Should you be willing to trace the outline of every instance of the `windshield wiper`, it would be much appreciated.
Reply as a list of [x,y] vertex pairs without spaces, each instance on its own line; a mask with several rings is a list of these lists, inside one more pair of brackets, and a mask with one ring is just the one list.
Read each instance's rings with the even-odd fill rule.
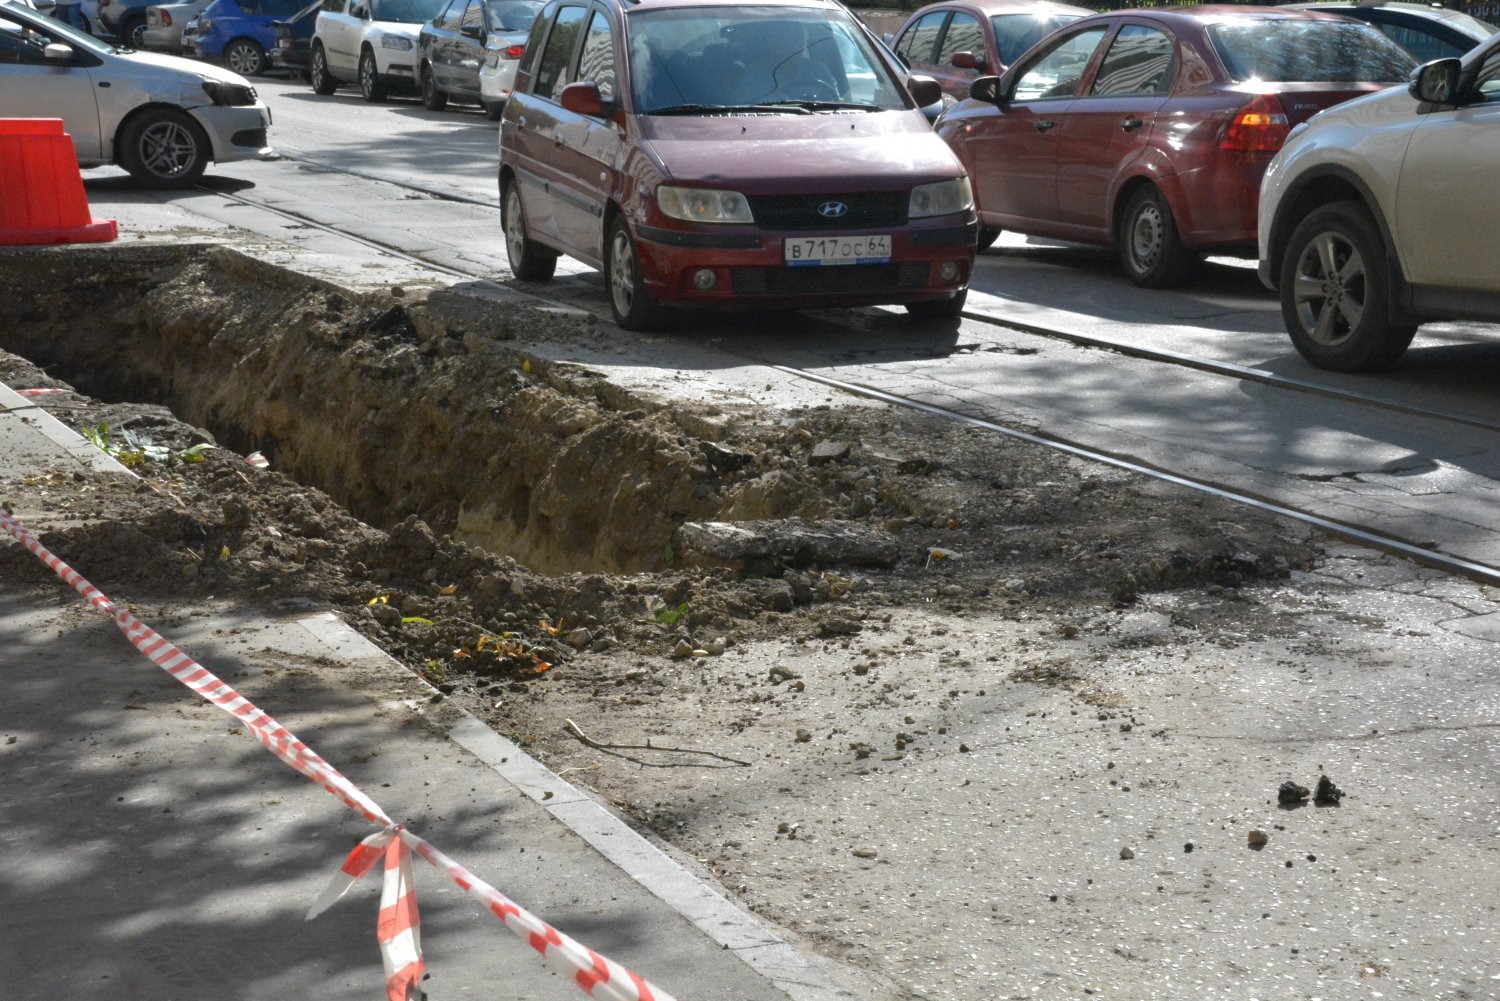
[[877,111],[888,110],[879,105],[864,103],[812,100],[789,100],[770,103],[777,107],[796,107],[804,109],[810,112],[828,110],[848,110]]
[[771,104],[733,105],[687,104],[674,105],[644,112],[649,115],[733,114],[754,113],[785,113],[808,114],[810,110],[794,102],[779,102]]

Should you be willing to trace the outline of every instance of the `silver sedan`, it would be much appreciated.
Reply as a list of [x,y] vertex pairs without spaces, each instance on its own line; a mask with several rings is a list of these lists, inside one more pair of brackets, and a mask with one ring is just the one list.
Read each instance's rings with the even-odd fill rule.
[[165,189],[186,187],[198,181],[209,161],[224,162],[268,156],[267,132],[272,116],[246,79],[225,69],[171,56],[118,49],[11,0],[0,0],[0,118],[60,118],[73,140],[80,168],[117,163],[145,187]]

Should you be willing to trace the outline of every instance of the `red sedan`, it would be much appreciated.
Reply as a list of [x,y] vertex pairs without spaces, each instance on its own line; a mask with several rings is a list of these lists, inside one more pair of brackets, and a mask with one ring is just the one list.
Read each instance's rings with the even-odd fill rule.
[[1091,9],[1040,0],[968,0],[930,4],[912,13],[894,37],[893,48],[913,71],[937,78],[945,93],[955,101],[968,97],[970,84],[981,75],[1002,73],[1014,60],[1056,29],[1092,13]]
[[1167,287],[1184,282],[1204,251],[1253,254],[1259,181],[1291,128],[1327,107],[1405,80],[1415,63],[1411,56],[1376,29],[1347,19],[1284,8],[1226,7],[1119,9],[1075,21],[1030,50],[1000,78],[982,77],[972,87],[973,96],[945,113],[936,127],[970,171],[981,225],[980,247],[993,243],[1001,229],[1116,248],[1129,279],[1144,287]]

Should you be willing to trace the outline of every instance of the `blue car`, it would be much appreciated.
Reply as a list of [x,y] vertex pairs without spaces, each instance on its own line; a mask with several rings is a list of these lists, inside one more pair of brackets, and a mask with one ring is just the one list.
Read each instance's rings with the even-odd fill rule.
[[215,0],[196,19],[196,33],[190,35],[193,50],[199,58],[219,62],[228,69],[247,77],[261,74],[271,65],[267,54],[276,44],[275,21],[294,17],[306,4],[307,0]]

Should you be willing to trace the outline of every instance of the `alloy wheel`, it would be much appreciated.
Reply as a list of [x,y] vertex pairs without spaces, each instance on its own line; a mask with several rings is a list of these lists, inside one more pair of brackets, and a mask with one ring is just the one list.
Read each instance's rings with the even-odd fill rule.
[[1358,328],[1365,311],[1367,287],[1365,263],[1357,248],[1339,233],[1324,232],[1319,234],[1303,249],[1296,266],[1293,294],[1296,314],[1302,328],[1311,339],[1321,345],[1333,347],[1344,341]]
[[173,120],[163,120],[152,125],[141,134],[138,143],[138,150],[142,164],[153,174],[164,179],[172,178],[187,173],[197,161],[199,153],[194,137],[185,126]]
[[616,231],[611,245],[609,283],[610,293],[617,311],[621,316],[630,314],[636,293],[636,275],[633,248],[627,232],[622,228]]

